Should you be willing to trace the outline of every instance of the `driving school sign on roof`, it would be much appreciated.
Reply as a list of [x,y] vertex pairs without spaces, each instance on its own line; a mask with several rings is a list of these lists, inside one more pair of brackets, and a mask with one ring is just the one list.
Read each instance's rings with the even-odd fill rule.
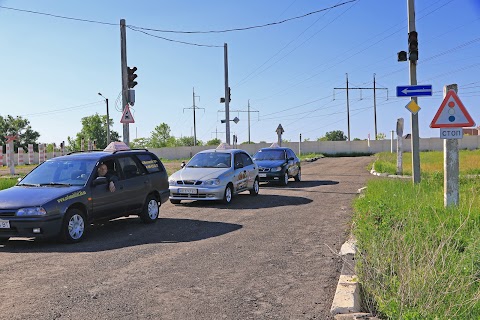
[[468,127],[475,126],[475,123],[462,103],[457,95],[454,90],[449,90],[444,99],[432,121],[430,125],[431,128],[453,128]]

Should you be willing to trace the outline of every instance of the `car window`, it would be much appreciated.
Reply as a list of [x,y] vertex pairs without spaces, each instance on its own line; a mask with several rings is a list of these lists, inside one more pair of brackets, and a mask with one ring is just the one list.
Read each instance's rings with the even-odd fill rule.
[[260,150],[254,155],[254,159],[257,160],[285,160],[285,152],[282,150]]
[[241,155],[243,163],[244,166],[248,166],[253,164],[253,162],[250,156],[244,153],[241,153]]
[[160,161],[154,157],[150,154],[139,154],[137,156],[142,164],[143,164],[148,172],[151,173],[164,171],[164,168]]
[[235,169],[242,168],[244,166],[243,163],[243,158],[241,153],[237,153],[234,155],[234,159]]
[[96,160],[84,160],[76,159],[74,160],[50,160],[43,163],[36,168],[21,181],[18,185],[34,185],[57,184],[84,185],[91,174],[96,163]]
[[142,175],[144,172],[142,168],[138,165],[132,157],[120,157],[122,158],[118,158],[118,161],[121,169],[123,173],[124,178],[127,179],[133,178]]
[[187,167],[192,168],[226,168],[231,167],[231,154],[227,153],[217,152],[207,152],[203,153],[198,153],[188,162]]

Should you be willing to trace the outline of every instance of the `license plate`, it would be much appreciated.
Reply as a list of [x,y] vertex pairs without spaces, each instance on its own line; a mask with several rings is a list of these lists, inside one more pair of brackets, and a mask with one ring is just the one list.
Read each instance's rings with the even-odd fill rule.
[[259,177],[264,178],[266,177],[266,174],[264,173],[259,173]]
[[11,228],[10,227],[10,225],[9,221],[4,220],[0,220],[0,228],[7,229]]
[[178,188],[178,193],[183,194],[197,194],[198,192],[198,190],[194,188],[180,188],[179,190]]

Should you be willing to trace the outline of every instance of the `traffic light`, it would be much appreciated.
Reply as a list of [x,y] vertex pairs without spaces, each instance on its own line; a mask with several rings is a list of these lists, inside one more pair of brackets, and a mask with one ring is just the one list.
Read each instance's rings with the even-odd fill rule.
[[228,97],[230,103],[231,101],[231,89],[232,88],[228,87]]
[[135,87],[138,83],[135,81],[134,81],[137,77],[138,76],[134,73],[137,71],[137,67],[132,67],[134,68],[127,67],[128,77],[128,87],[131,88]]
[[418,33],[415,31],[413,31],[408,34],[409,58],[409,60],[412,61],[417,61],[418,59]]

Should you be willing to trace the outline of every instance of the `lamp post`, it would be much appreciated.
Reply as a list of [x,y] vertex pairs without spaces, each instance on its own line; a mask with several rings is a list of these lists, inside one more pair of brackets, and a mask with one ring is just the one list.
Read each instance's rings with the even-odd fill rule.
[[106,107],[107,123],[107,147],[110,143],[110,132],[109,115],[109,111],[108,98],[106,98],[100,93],[98,93],[98,95],[104,98],[106,103]]

